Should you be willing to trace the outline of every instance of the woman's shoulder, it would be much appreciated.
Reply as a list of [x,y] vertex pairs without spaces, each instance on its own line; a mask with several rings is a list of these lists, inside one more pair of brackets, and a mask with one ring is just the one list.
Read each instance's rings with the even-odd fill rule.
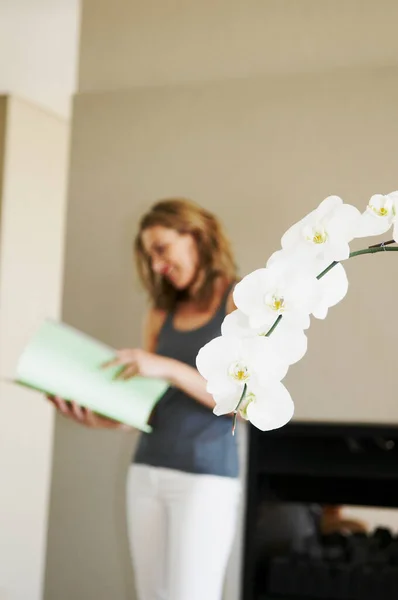
[[233,294],[235,287],[238,282],[237,280],[228,280],[220,278],[215,282],[213,292],[214,292],[212,305],[214,311],[219,310],[225,311],[225,314],[229,314],[237,308],[234,302]]
[[150,306],[147,310],[145,318],[147,322],[151,325],[152,328],[161,330],[160,329],[164,323],[167,317],[168,313],[166,310],[154,307],[155,306]]

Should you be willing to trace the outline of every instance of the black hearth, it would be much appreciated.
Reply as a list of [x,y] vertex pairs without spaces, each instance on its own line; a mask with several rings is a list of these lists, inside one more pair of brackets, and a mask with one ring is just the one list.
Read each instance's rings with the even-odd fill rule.
[[325,506],[344,505],[379,507],[398,507],[398,428],[382,426],[293,423],[279,431],[263,433],[254,428],[250,428],[243,581],[242,600],[398,600],[398,538],[387,529],[382,527],[366,532],[353,529],[349,531],[325,532],[323,525]]

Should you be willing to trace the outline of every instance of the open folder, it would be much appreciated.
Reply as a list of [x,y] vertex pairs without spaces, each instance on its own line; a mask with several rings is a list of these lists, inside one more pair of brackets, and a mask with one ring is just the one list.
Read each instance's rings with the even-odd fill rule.
[[102,369],[102,365],[116,356],[114,350],[71,327],[61,323],[45,321],[23,351],[17,366],[16,383],[47,394],[57,395],[67,400],[73,400],[77,403],[102,415],[147,432],[151,431],[148,421],[153,409],[170,384],[163,380],[135,377],[126,381],[114,379],[119,367]]

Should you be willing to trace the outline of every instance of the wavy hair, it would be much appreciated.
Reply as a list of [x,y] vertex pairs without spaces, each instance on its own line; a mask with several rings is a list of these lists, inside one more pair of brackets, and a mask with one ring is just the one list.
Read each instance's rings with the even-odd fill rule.
[[142,242],[142,232],[154,226],[161,226],[172,229],[181,234],[190,234],[196,242],[199,256],[199,271],[200,275],[199,284],[194,297],[200,306],[207,307],[211,302],[213,296],[215,280],[221,277],[227,285],[237,280],[237,270],[230,243],[219,220],[211,213],[192,201],[182,198],[172,198],[159,201],[141,218],[134,245],[134,251],[137,269],[141,281],[156,308],[168,310],[172,310],[178,301],[184,297],[184,292],[176,290],[168,280],[153,271],[150,258],[145,251]]

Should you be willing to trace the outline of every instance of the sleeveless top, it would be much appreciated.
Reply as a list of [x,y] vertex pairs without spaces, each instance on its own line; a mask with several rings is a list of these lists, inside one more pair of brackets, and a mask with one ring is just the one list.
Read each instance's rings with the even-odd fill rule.
[[[151,433],[142,433],[134,459],[135,463],[178,470],[190,473],[234,477],[238,477],[238,457],[236,439],[232,434],[232,420],[230,416],[215,416],[210,408],[203,405],[176,387],[170,387],[160,399],[153,412],[150,423],[153,429]],[[169,313],[159,334],[156,352],[161,355],[175,359],[196,368],[196,356],[201,347],[221,334],[221,325],[226,314],[226,305],[230,287],[214,316],[202,326],[193,330],[184,331],[176,330],[173,324],[174,314]]]

